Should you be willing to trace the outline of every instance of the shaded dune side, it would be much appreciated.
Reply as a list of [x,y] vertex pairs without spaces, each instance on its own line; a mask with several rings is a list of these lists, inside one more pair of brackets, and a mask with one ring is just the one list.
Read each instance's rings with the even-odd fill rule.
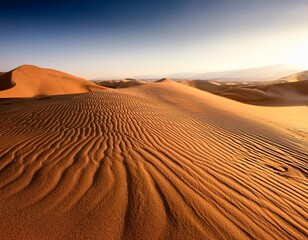
[[1,105],[0,126],[0,235],[18,239],[86,239],[205,239],[305,239],[307,232],[307,199],[308,195],[307,178],[307,145],[258,123],[244,119],[231,112],[222,111],[213,104],[219,97],[208,95],[209,101],[199,97],[193,89],[169,82],[148,84],[133,88],[63,96],[56,96],[42,100],[38,99],[16,100],[16,107]]
[[12,80],[11,78],[12,74],[11,72],[6,72],[8,73],[1,73],[0,76],[0,91],[9,89],[15,86],[15,84]]
[[275,84],[266,86],[263,86],[259,87],[259,89],[267,92],[275,93],[283,97],[284,93],[288,93],[296,95],[297,94],[301,95],[308,96],[308,80],[304,80],[302,81],[292,82]]

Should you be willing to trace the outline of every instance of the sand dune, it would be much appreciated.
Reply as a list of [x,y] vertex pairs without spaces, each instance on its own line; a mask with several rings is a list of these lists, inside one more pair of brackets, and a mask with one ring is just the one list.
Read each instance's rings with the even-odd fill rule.
[[99,90],[100,87],[91,82],[87,80],[70,75],[65,73],[50,69],[45,69],[30,65],[23,65],[7,73],[0,75],[0,98],[6,98],[31,97],[36,96],[68,94],[77,93],[89,92],[90,91]]
[[121,80],[113,80],[95,81],[95,82],[97,85],[106,87],[111,88],[125,88],[137,86],[141,85],[147,82],[145,82],[145,81],[128,78],[127,79]]
[[183,84],[216,94],[228,98],[238,101],[251,104],[267,106],[303,106],[308,105],[308,76],[307,79],[304,71],[304,74],[296,74],[276,81],[262,82],[257,82],[253,83],[249,82],[234,82],[232,85],[227,82],[217,82],[202,80],[183,81]]
[[304,72],[300,72],[295,74],[290,75],[286,77],[281,78],[282,81],[291,82],[296,82],[301,81],[308,80],[308,71],[302,71]]
[[[168,80],[156,83],[148,83],[133,87],[70,95],[52,96],[48,98],[13,99],[0,102],[0,235],[2,239],[303,239],[307,237],[308,188],[307,179],[308,145],[295,131],[305,131],[280,117],[279,108],[268,108],[246,105]],[[277,109],[277,115],[270,115]],[[306,110],[301,117],[308,115]]]

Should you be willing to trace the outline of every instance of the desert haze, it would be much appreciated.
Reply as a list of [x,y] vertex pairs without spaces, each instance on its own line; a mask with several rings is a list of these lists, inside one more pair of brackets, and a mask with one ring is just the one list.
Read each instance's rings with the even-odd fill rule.
[[155,82],[148,82],[129,79],[113,83],[97,85],[89,81],[59,71],[24,65],[9,72],[0,73],[0,239],[7,239],[307,239],[308,227],[308,186],[307,181],[308,167],[308,81],[307,72],[286,77],[275,82],[258,84],[242,84],[201,81],[185,81],[181,83],[166,79]]

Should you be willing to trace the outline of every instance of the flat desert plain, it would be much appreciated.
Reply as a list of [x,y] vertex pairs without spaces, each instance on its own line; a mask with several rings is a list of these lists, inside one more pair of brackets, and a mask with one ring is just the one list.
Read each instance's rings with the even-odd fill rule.
[[[210,239],[307,239],[308,227],[308,186],[307,182],[308,164],[308,119],[307,96],[303,89],[308,89],[307,81],[298,78],[300,87],[290,81],[278,86],[229,90],[220,96],[167,79],[149,83],[141,81],[125,84],[120,88],[110,88],[96,85],[86,80],[53,70],[24,65],[0,76],[0,239]],[[251,96],[257,97],[260,106],[242,103],[251,101]]]

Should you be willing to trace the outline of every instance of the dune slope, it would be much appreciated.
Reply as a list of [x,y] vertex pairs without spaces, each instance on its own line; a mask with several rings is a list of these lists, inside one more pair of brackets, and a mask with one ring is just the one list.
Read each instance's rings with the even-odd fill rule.
[[23,65],[9,72],[0,75],[0,98],[10,98],[29,97],[47,95],[58,95],[65,94],[80,93],[100,90],[104,89],[87,80],[70,75],[56,70],[40,68],[35,66],[29,65]]
[[44,99],[15,99],[0,105],[0,234],[2,239],[288,239],[305,239],[308,230],[307,225],[308,192],[307,175],[308,144],[284,132],[268,123],[256,118],[258,112],[255,108],[170,81],[150,83],[135,87],[72,95],[54,96]]

